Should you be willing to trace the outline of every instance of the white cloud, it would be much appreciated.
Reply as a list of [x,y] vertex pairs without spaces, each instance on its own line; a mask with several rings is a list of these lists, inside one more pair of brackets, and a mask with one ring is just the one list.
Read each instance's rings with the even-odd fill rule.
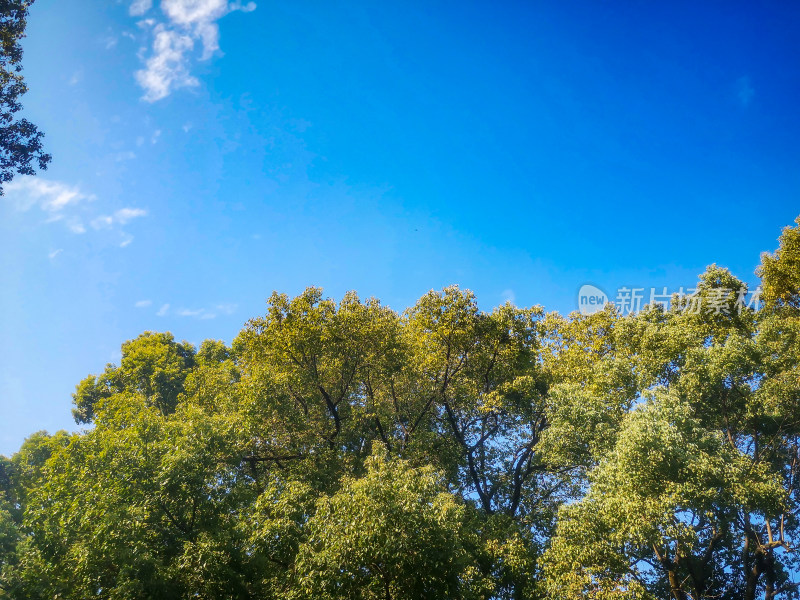
[[224,304],[220,304],[216,306],[216,310],[225,314],[230,315],[234,313],[238,307],[238,305],[233,303],[228,303]]
[[162,11],[169,17],[171,21],[177,24],[187,26],[205,22],[212,22],[222,17],[230,11],[227,0],[162,0],[161,5]]
[[148,299],[149,300],[142,300],[138,301],[134,304],[135,308],[146,308],[152,305],[152,301]]
[[126,207],[118,210],[114,214],[114,218],[116,223],[125,224],[135,218],[143,217],[147,215],[147,211],[143,209]]
[[152,0],[134,0],[129,9],[130,15],[135,16],[141,16],[151,9],[152,5]]
[[156,316],[157,316],[161,317],[166,315],[171,305],[167,303],[162,305],[156,314]]
[[71,218],[66,220],[67,227],[72,233],[81,234],[86,233],[86,228],[80,220],[76,218]]
[[135,218],[142,217],[147,215],[147,211],[143,209],[126,207],[118,210],[112,215],[102,215],[97,217],[91,221],[91,226],[95,229],[104,229],[109,228],[116,224],[121,225],[127,224],[131,220]]
[[233,303],[224,303],[216,305],[212,308],[201,308],[193,309],[183,308],[177,311],[177,314],[182,317],[187,317],[196,318],[204,320],[216,318],[219,314],[230,315],[236,311],[238,305]]
[[32,176],[21,176],[5,185],[6,196],[15,203],[17,208],[24,211],[36,206],[58,218],[51,219],[57,221],[64,209],[84,201],[93,200],[94,196],[81,192],[79,188],[62,182],[47,180]]
[[58,249],[53,251],[48,254],[48,258],[52,260],[52,259],[56,258],[59,254],[63,252],[63,249]]
[[113,223],[113,217],[106,215],[102,216],[99,216],[91,221],[91,226],[95,229],[102,229],[111,227]]
[[136,80],[145,91],[143,99],[149,102],[154,102],[168,96],[173,89],[185,87],[192,87],[199,84],[198,80],[189,74],[187,65],[188,61],[187,53],[194,48],[194,40],[188,35],[181,34],[177,31],[166,29],[162,24],[155,27],[155,39],[153,45],[153,55],[146,61],[145,68],[135,73]]
[[[124,207],[109,215],[92,215],[85,204],[96,199],[94,195],[84,193],[79,187],[56,181],[47,180],[30,176],[21,176],[5,185],[5,197],[17,210],[26,211],[36,207],[46,214],[45,223],[61,222],[71,232],[77,234],[86,233],[87,229],[83,219],[87,220],[92,229],[98,230],[122,227],[134,219],[146,216],[148,211],[140,208]],[[133,237],[122,231],[123,239],[119,246],[124,247],[132,242]]]
[[257,8],[256,2],[250,1],[245,4],[238,2],[233,2],[230,7],[232,11],[240,11],[245,13],[252,12]]
[[[143,99],[151,103],[162,99],[176,89],[198,85],[198,80],[189,73],[189,65],[196,41],[202,48],[200,60],[209,59],[219,48],[219,31],[217,20],[234,11],[250,12],[256,8],[255,3],[228,2],[228,0],[161,0],[161,9],[167,22],[156,23],[153,19],[140,20],[140,26],[152,29],[154,35],[151,56],[145,61],[145,68],[136,72],[135,76],[139,84],[145,91]],[[144,15],[152,6],[152,0],[135,0],[130,6],[130,13],[135,16]]]
[[178,310],[177,314],[182,317],[191,317],[203,319],[209,319],[217,317],[215,314],[209,312],[204,309],[189,309],[183,308]]
[[132,160],[136,158],[136,154],[130,150],[126,152],[120,152],[114,155],[115,162],[121,162],[129,160]]
[[162,10],[172,23],[192,32],[194,37],[202,41],[203,48],[202,59],[210,58],[214,51],[218,50],[219,33],[216,21],[232,10],[228,4],[227,0],[162,0],[161,5]]

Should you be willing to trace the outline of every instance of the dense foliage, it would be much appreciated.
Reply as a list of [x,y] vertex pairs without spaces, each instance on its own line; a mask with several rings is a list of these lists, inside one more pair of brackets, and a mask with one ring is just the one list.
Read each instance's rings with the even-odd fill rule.
[[296,598],[411,599],[434,598],[750,600],[797,597],[800,430],[800,221],[782,233],[779,250],[762,258],[763,304],[758,308],[741,303],[747,285],[713,264],[701,277],[695,302],[699,310],[687,310],[687,299],[623,316],[610,307],[589,316],[548,314],[507,304],[488,313],[480,311],[472,294],[454,287],[427,294],[403,314],[350,293],[337,304],[312,287],[296,298],[273,294],[265,316],[251,320],[230,346],[207,340],[197,349],[166,334],[147,332],[123,345],[121,362],[79,383],[74,398],[76,421],[92,426],[80,433],[33,434],[13,457],[0,464],[0,597],[27,599]]
[[0,196],[3,192],[3,184],[12,180],[16,173],[26,175],[33,175],[36,167],[46,169],[52,157],[44,152],[42,141],[44,134],[32,123],[26,119],[15,117],[22,108],[20,97],[28,91],[21,72],[23,51],[20,42],[25,35],[28,12],[34,0],[0,0]]

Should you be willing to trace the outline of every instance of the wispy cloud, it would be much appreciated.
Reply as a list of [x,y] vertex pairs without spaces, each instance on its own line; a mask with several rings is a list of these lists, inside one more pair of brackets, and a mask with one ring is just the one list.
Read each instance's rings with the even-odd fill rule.
[[141,16],[145,14],[152,6],[152,0],[135,0],[131,5],[129,9],[129,13],[133,16]]
[[113,217],[105,215],[106,216],[98,216],[92,220],[91,225],[94,229],[101,229],[110,227],[113,223]]
[[163,24],[155,27],[154,31],[153,54],[145,63],[145,68],[135,73],[136,80],[145,91],[143,99],[149,102],[154,102],[168,96],[172,90],[185,87],[193,87],[199,84],[198,80],[189,73],[187,53],[193,49],[194,41],[190,36],[182,34],[178,31],[167,29]]
[[83,224],[80,219],[75,217],[72,217],[65,220],[66,225],[71,232],[77,234],[82,234],[86,232],[86,228]]
[[[148,212],[143,208],[123,207],[110,214],[91,215],[93,211],[88,208],[89,203],[97,199],[94,195],[83,192],[79,187],[62,182],[30,176],[21,176],[5,185],[5,197],[18,211],[27,211],[37,208],[46,215],[45,223],[61,222],[71,233],[82,234],[87,232],[86,220],[93,230],[113,229],[118,230],[132,220],[146,216]],[[122,230],[121,247],[127,246],[134,238]]]
[[70,185],[63,182],[47,180],[31,176],[21,176],[5,185],[5,191],[6,199],[14,205],[18,211],[27,211],[37,207],[47,215],[47,222],[63,222],[68,229],[74,233],[83,233],[87,230],[79,217],[71,212],[76,206],[96,199],[93,195],[82,192],[79,187]]
[[178,316],[185,317],[191,317],[202,318],[206,313],[205,309],[192,309],[182,308],[177,311]]
[[[208,307],[189,308],[183,307],[171,310],[171,304],[165,302],[156,313],[156,316],[163,317],[169,313],[184,318],[191,318],[203,320],[214,319],[221,315],[231,315],[237,310],[238,305],[234,303],[223,303]],[[152,305],[151,300],[142,300],[135,303],[135,308],[146,308]]]
[[77,186],[71,186],[62,182],[47,180],[32,176],[21,176],[5,185],[5,192],[7,196],[16,206],[20,210],[27,210],[35,206],[57,217],[66,207],[85,201],[94,199],[94,196],[81,192]]
[[114,158],[115,162],[122,162],[130,160],[134,160],[136,158],[136,154],[131,151],[127,151],[123,152],[115,153]]
[[195,318],[204,320],[216,318],[216,313],[207,310],[202,308],[200,309],[189,309],[183,308],[177,311],[178,316]]
[[226,315],[230,315],[234,313],[238,307],[238,305],[233,303],[222,304],[216,305],[216,310]]
[[143,217],[147,215],[147,211],[143,209],[126,207],[118,210],[111,215],[101,215],[95,218],[91,222],[91,226],[95,229],[104,229],[109,228],[115,225],[125,225],[131,220],[135,218]]
[[[208,60],[219,48],[219,35],[218,20],[234,11],[250,12],[256,8],[255,2],[242,3],[225,0],[161,0],[160,6],[164,20],[149,18],[140,21],[140,25],[152,31],[153,40],[150,56],[146,58],[144,68],[135,73],[136,80],[145,91],[143,99],[152,102],[163,99],[176,89],[196,86],[199,82],[190,72],[190,67],[196,45],[201,48],[199,60]],[[132,16],[145,16],[152,8],[153,0],[134,0],[128,9]]]
[[63,252],[63,249],[57,249],[53,251],[52,251],[48,254],[48,258],[52,260],[56,258],[59,254]]
[[220,314],[227,315],[231,315],[237,310],[237,305],[232,303],[225,303],[221,304],[218,304],[210,308],[198,308],[194,309],[182,308],[177,311],[178,316],[195,318],[203,320],[212,319],[216,318]]
[[118,210],[114,214],[115,223],[116,222],[123,225],[135,218],[143,217],[147,215],[147,211],[143,209],[126,207]]

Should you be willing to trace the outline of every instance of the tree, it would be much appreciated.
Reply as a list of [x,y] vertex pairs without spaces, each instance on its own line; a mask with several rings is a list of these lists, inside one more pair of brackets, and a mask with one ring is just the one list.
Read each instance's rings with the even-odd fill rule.
[[241,445],[236,441],[235,420],[220,414],[211,416],[195,405],[185,405],[166,415],[139,395],[124,391],[111,396],[97,415],[94,428],[53,451],[41,470],[39,484],[31,486],[26,502],[23,530],[29,534],[28,569],[24,564],[18,579],[38,582],[34,585],[43,597],[162,598],[245,598],[258,596],[257,574],[252,567],[256,558],[247,552],[246,529],[240,526],[242,508],[252,505],[255,489],[246,482],[240,484]]
[[378,453],[366,461],[367,472],[362,478],[344,480],[341,489],[330,497],[322,497],[307,524],[307,541],[300,547],[297,562],[299,584],[297,597],[309,597],[333,600],[339,598],[374,600],[483,597],[479,569],[473,564],[477,558],[470,555],[470,532],[466,526],[465,506],[446,490],[444,483],[430,467],[412,468],[405,462],[388,460]]
[[472,293],[454,286],[428,293],[402,314],[350,292],[338,303],[311,287],[295,298],[273,293],[265,316],[250,320],[231,345],[208,340],[198,350],[166,333],[147,332],[123,344],[121,363],[81,382],[74,395],[76,420],[94,425],[82,433],[33,434],[11,460],[0,464],[0,597],[41,598],[425,598],[651,600],[797,600],[800,530],[800,321],[797,241],[800,225],[783,231],[777,252],[762,257],[763,306],[744,306],[747,286],[725,269],[712,264],[699,278],[697,295],[623,317],[611,307],[591,315],[545,315],[540,308],[521,309],[508,304],[485,313]]
[[778,306],[785,306],[800,310],[800,217],[797,217],[795,227],[786,227],[782,233],[778,250],[774,254],[766,253],[762,254],[762,262],[757,272],[761,276],[764,289],[764,298],[771,308]]
[[[546,377],[538,366],[541,309],[520,309],[507,305],[486,314],[478,309],[475,296],[454,286],[424,295],[416,305],[400,316],[373,300],[361,302],[355,294],[347,294],[338,306],[312,287],[295,299],[275,294],[265,317],[252,320],[233,344],[241,374],[242,399],[250,406],[243,417],[252,430],[253,452],[247,457],[255,477],[270,477],[277,469],[308,477],[323,493],[335,488],[343,475],[361,474],[374,441],[392,455],[442,470],[458,495],[479,506],[483,515],[507,517],[507,536],[521,535],[531,557],[537,554],[560,501],[564,478],[539,460],[536,449],[541,432],[546,428]],[[516,572],[512,588],[523,590],[533,573]],[[501,580],[509,573],[496,573]]]
[[1,0],[0,5],[0,196],[3,191],[3,184],[12,180],[15,174],[33,175],[36,166],[44,171],[51,160],[51,156],[43,152],[42,140],[44,135],[37,127],[26,119],[17,119],[16,115],[22,108],[20,98],[28,89],[21,74],[22,68],[21,62],[23,53],[20,41],[25,35],[28,12],[34,0]]
[[[177,343],[170,333],[145,332],[137,338],[124,343],[121,349],[122,356],[119,367],[109,364],[100,376],[90,375],[79,383],[73,396],[74,405],[73,415],[77,423],[90,423],[94,418],[97,404],[102,400],[122,391],[143,395],[146,400],[165,414],[172,412],[176,406],[186,378],[195,364],[195,348],[186,342]],[[215,355],[224,359],[225,350],[216,348],[213,342],[208,341],[203,345],[204,360],[212,360]]]
[[[591,448],[585,485],[588,490],[577,502],[562,507],[554,537],[544,558],[546,576],[541,586],[551,598],[643,598],[680,600],[797,597],[797,587],[791,579],[799,564],[793,550],[800,533],[797,522],[798,430],[798,326],[791,300],[798,291],[788,274],[792,273],[794,229],[785,231],[776,255],[766,255],[763,284],[774,301],[758,312],[737,305],[747,287],[725,270],[713,265],[700,277],[697,306],[715,306],[714,310],[689,310],[680,300],[670,313],[655,307],[638,315],[616,319],[614,330],[627,332],[627,340],[601,359],[609,373],[630,368],[637,374],[636,399],[620,413],[602,410],[610,396],[583,393],[584,404],[604,418],[563,420],[557,433],[582,441]],[[607,423],[612,414],[622,414],[606,428],[600,444],[596,444],[596,422]],[[552,443],[557,458],[563,456],[563,443]],[[592,374],[581,376],[592,387]],[[565,414],[581,414],[569,407]]]

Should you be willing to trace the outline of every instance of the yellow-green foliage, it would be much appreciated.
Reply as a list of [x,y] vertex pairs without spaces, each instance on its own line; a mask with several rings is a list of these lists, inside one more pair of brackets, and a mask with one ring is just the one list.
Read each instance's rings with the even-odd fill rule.
[[699,278],[699,299],[716,301],[720,312],[684,311],[686,300],[622,317],[612,307],[591,315],[560,315],[506,305],[482,312],[473,293],[454,286],[428,293],[403,314],[349,292],[338,304],[313,287],[294,298],[274,293],[265,316],[250,320],[231,346],[208,340],[198,349],[167,334],[147,332],[123,345],[121,362],[79,382],[74,397],[76,421],[91,426],[80,433],[33,434],[12,458],[0,461],[0,598],[202,599],[249,598],[667,600],[793,598],[800,529],[800,305],[800,226],[783,231],[777,252],[764,255],[760,271],[766,303],[757,310],[739,303],[748,287],[725,269],[712,264]]

